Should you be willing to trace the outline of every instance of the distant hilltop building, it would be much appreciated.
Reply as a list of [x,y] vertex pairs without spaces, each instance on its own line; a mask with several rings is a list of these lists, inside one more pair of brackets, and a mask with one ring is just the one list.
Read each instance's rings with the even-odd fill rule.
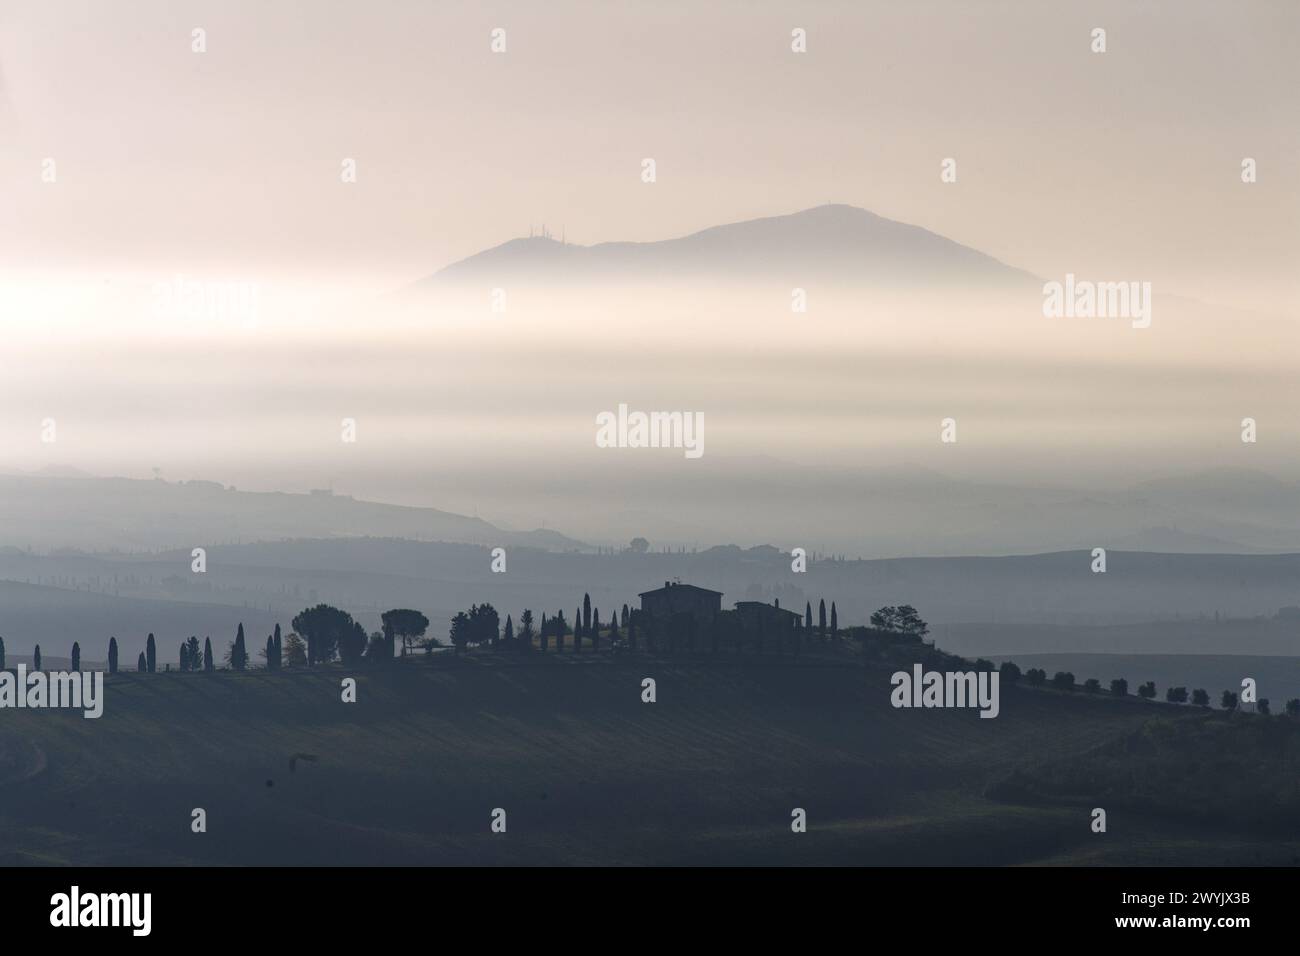
[[678,614],[689,614],[698,620],[707,622],[721,610],[722,593],[693,585],[670,582],[665,582],[662,588],[639,594],[642,612],[653,618],[667,620]]
[[[540,232],[536,232],[534,226],[530,224],[529,231],[529,239],[540,238],[549,240],[553,240],[553,236],[543,223]],[[562,227],[562,237],[560,241],[562,245],[566,245],[567,241],[565,235],[564,229]]]

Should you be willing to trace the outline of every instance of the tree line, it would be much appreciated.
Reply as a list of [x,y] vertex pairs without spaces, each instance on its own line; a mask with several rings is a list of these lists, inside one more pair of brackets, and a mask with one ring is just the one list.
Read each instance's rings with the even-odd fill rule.
[[[499,612],[489,603],[476,604],[453,616],[446,642],[428,635],[429,618],[414,609],[390,609],[381,615],[382,629],[369,634],[347,611],[322,603],[302,610],[291,621],[292,631],[284,636],[278,623],[258,652],[267,670],[308,667],[337,660],[349,666],[366,662],[384,663],[422,648],[427,654],[450,645],[458,655],[473,647],[520,651],[565,652],[636,649],[640,639],[651,652],[679,650],[679,644],[694,652],[698,636],[711,641],[714,651],[729,640],[739,646],[744,636],[716,622],[703,626],[707,634],[697,635],[695,622],[685,623],[690,633],[679,643],[675,634],[665,639],[662,622],[646,620],[638,627],[640,614],[625,603],[604,620],[587,593],[569,621],[563,609],[536,617],[530,608],[523,611],[517,628],[510,614],[502,625]],[[183,673],[248,670],[251,663],[243,622],[223,652],[215,652],[210,635],[201,642],[195,634],[178,644],[177,669]],[[871,618],[873,628],[922,637],[929,629],[911,606],[881,608]],[[836,603],[821,600],[815,629],[811,601],[806,604],[802,627],[820,639],[841,640]],[[138,673],[155,673],[158,669],[157,640],[150,632],[135,664]],[[119,647],[115,636],[110,636],[107,652],[107,672],[119,673]],[[71,669],[81,670],[81,643],[73,642]],[[41,670],[41,648],[36,644],[33,654],[34,669]],[[0,669],[5,666],[4,641],[0,637]]]
[[[1044,668],[1030,668],[1022,673],[1019,666],[1008,660],[999,669],[1002,681],[1013,685],[1023,678],[1026,684],[1036,687],[1049,686],[1055,689],[1070,692],[1081,690],[1088,694],[1102,694],[1101,681],[1091,677],[1078,686],[1074,673],[1059,670],[1049,679]],[[1186,704],[1207,709],[1211,708],[1211,695],[1206,689],[1200,688],[1190,691],[1184,686],[1169,686],[1165,693],[1165,701],[1169,703]],[[1220,708],[1228,712],[1237,711],[1241,702],[1238,692],[1224,689],[1219,699]],[[1123,698],[1129,694],[1129,682],[1122,677],[1109,681],[1109,695]],[[1154,681],[1147,681],[1137,687],[1137,696],[1146,700],[1156,700],[1157,689]],[[1300,698],[1292,698],[1285,703],[1284,712],[1289,716],[1300,716]],[[1255,703],[1257,713],[1268,716],[1272,712],[1270,699],[1260,697]],[[986,664],[990,670],[993,665],[983,660],[976,665]]]
[[[718,654],[725,644],[740,652],[746,641],[757,637],[759,653],[764,649],[761,622],[757,635],[740,632],[734,612],[724,612],[702,625],[703,635],[693,618],[665,622],[648,618],[624,604],[602,623],[600,612],[585,593],[570,622],[562,609],[536,619],[531,609],[523,610],[517,630],[509,613],[502,627],[499,612],[489,603],[476,604],[452,617],[447,641],[458,655],[472,646],[497,650],[583,653],[584,644],[594,652],[601,648],[637,650],[640,638],[649,652],[696,651],[699,636]],[[259,653],[267,670],[309,667],[338,660],[351,667],[364,662],[388,663],[421,647],[427,654],[448,645],[427,633],[430,622],[420,610],[392,609],[381,614],[382,629],[369,634],[347,611],[322,603],[299,612],[291,621],[293,631],[284,637],[278,622]],[[912,605],[882,607],[870,616],[870,627],[839,628],[837,608],[821,599],[815,629],[811,601],[807,601],[801,625],[804,633],[837,642],[846,634],[862,641],[877,636],[920,642],[930,630]],[[1005,685],[1014,685],[1022,680],[1029,686],[1092,694],[1103,693],[1100,681],[1092,677],[1079,685],[1071,671],[1057,671],[1050,679],[1042,668],[1021,669],[1011,660],[997,668]],[[179,672],[212,672],[218,669],[211,638],[190,637],[178,647]],[[225,670],[244,671],[251,665],[242,621],[221,658]],[[1165,702],[1211,708],[1209,691],[1172,685],[1165,690]],[[138,672],[153,673],[157,671],[157,642],[150,632],[135,665]],[[107,649],[108,673],[119,672],[119,644],[113,635]],[[1239,693],[1224,689],[1219,699],[1221,709],[1230,712],[1239,709]],[[1119,677],[1109,682],[1108,693],[1115,698],[1129,695],[1129,681]],[[1137,687],[1137,697],[1153,701],[1158,694],[1154,680]],[[81,645],[75,640],[71,650],[71,670],[81,670]],[[1300,717],[1300,697],[1286,701],[1284,713]],[[43,668],[39,643],[33,650],[33,670]],[[1257,713],[1271,714],[1270,700],[1256,700]],[[975,669],[994,670],[991,661],[976,660]],[[0,670],[6,666],[4,640],[0,637]],[[802,638],[792,646],[797,655]],[[672,634],[665,644],[664,631]]]

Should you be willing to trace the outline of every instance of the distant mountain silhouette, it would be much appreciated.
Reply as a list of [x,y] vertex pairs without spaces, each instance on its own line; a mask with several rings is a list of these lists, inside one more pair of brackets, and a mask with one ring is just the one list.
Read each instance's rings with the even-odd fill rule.
[[301,537],[401,536],[413,539],[564,550],[584,545],[553,530],[506,531],[478,518],[429,508],[392,505],[323,492],[305,494],[238,491],[210,481],[173,482],[141,479],[0,474],[0,521],[10,542],[49,547],[119,548],[124,550],[208,546],[242,540],[277,540]]
[[544,237],[516,238],[455,263],[414,285],[416,291],[431,291],[461,282],[521,280],[548,282],[579,282],[692,277],[766,277],[793,282],[805,276],[832,277],[842,281],[978,283],[1017,283],[1037,281],[1032,275],[920,227],[884,218],[866,210],[843,204],[827,204],[791,214],[715,226],[680,238],[647,242],[607,242],[585,246]]

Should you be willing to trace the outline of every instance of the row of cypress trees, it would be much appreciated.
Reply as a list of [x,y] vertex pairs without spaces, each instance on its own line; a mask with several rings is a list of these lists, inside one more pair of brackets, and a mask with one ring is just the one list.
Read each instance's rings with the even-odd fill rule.
[[[574,622],[575,652],[580,652],[582,638],[590,639],[593,649],[598,649],[602,625],[598,608],[593,608],[589,593],[584,593],[581,611],[575,610]],[[619,617],[617,610],[610,618],[606,626],[609,631],[609,639],[613,641],[619,638]],[[628,607],[624,603],[622,611],[622,625],[625,630],[628,624]],[[563,642],[563,634],[557,634],[561,647]]]
[[[574,653],[581,653],[583,639],[589,640],[592,650],[599,650],[601,630],[607,630],[607,637],[612,642],[621,638],[618,612],[612,614],[607,624],[602,624],[598,608],[593,608],[588,595],[584,595],[583,606],[575,609],[574,624],[571,630],[562,610],[550,618],[543,611],[539,629],[535,632],[532,625],[533,617],[531,610],[525,609],[521,618],[521,628],[516,636],[511,616],[508,615],[501,640],[508,646],[517,644],[520,650],[531,649],[534,634],[539,638],[539,646],[542,651],[548,651],[553,637],[557,651],[564,651],[566,635],[572,634],[574,638],[572,649]],[[627,632],[629,611],[625,603],[622,610],[622,631]]]
[[[79,642],[74,641],[71,651],[71,670],[80,671],[81,651]],[[117,649],[115,638],[110,638],[109,657],[111,671],[116,673]],[[33,670],[40,671],[42,666],[42,660],[40,647],[38,643],[34,646],[33,659]],[[4,640],[0,636],[0,671],[6,667],[6,652]]]
[[[543,612],[538,633],[543,651],[549,649],[550,638],[554,637],[557,650],[563,650],[567,633],[574,634],[573,653],[581,653],[584,638],[598,651],[601,630],[606,628],[611,642],[620,638],[620,616],[616,611],[603,626],[598,608],[593,608],[589,594],[584,594],[582,608],[575,609],[574,626],[570,631],[562,611],[550,619]],[[196,636],[192,636],[179,647],[180,672],[215,671],[215,661],[210,638],[205,638],[201,650]],[[247,669],[249,660],[242,621],[226,658],[231,668],[240,671]],[[281,627],[277,622],[273,634],[267,637],[265,654],[268,670],[279,670],[284,666]],[[157,666],[156,642],[153,633],[148,633],[145,650],[138,656],[137,671],[154,673]],[[531,611],[525,610],[518,643],[526,649],[531,643],[533,635]],[[110,674],[118,672],[119,653],[116,638],[110,637],[108,652],[108,670]],[[517,641],[512,618],[508,614],[501,637],[508,647]],[[823,599],[820,603],[819,632],[823,638],[827,635],[827,609]],[[830,610],[829,634],[838,637],[837,610],[833,601]],[[74,641],[72,652],[72,670],[80,670],[80,644]],[[629,607],[624,603],[621,613],[622,632],[629,632]],[[812,630],[812,611],[810,601],[806,606],[805,627]],[[0,669],[5,666],[5,644],[0,637]],[[40,649],[38,644],[34,652],[34,668],[40,670]]]
[[271,670],[279,670],[282,666],[282,645],[280,624],[276,623],[274,633],[267,638],[266,652],[267,668]]
[[[181,643],[179,651],[179,668],[181,672],[215,671],[215,662],[210,638],[205,638],[201,651],[197,638],[193,636]],[[248,661],[243,625],[240,623],[235,641],[229,653],[230,663],[235,670],[246,670]],[[282,663],[282,646],[280,625],[276,624],[274,635],[268,636],[266,653],[268,669],[279,670]],[[153,633],[148,633],[146,647],[138,656],[137,671],[151,673],[156,671],[157,660],[156,641]],[[114,635],[109,642],[106,667],[111,675],[119,672],[119,652],[118,643]],[[79,641],[74,641],[71,652],[71,669],[79,672],[81,664],[81,650]],[[33,655],[33,670],[40,670],[42,665],[40,645],[36,644]],[[6,654],[4,640],[0,636],[0,670],[6,667]]]
[[180,649],[180,671],[185,672],[193,672],[201,670],[209,673],[215,669],[215,665],[210,638],[206,638],[201,652],[196,636],[192,636],[187,641],[182,643]]
[[[825,599],[819,599],[818,634],[821,639],[825,639],[828,633],[827,614]],[[833,600],[830,610],[829,635],[836,639],[839,638],[837,610]],[[804,626],[806,630],[811,631],[813,627],[813,618],[810,600],[806,605]]]

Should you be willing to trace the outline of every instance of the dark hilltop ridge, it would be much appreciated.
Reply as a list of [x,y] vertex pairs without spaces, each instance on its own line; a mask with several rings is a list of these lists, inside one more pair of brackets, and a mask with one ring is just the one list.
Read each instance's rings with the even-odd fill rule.
[[[7,710],[0,721],[0,779],[6,793],[0,862],[14,864],[763,864],[1290,864],[1300,861],[1296,830],[1300,719],[1156,701],[1029,673],[1017,679],[1004,667],[998,718],[982,719],[971,708],[901,709],[891,705],[891,674],[917,666],[944,670],[991,667],[951,656],[913,636],[869,627],[805,631],[803,647],[714,644],[702,634],[663,630],[654,646],[603,627],[580,648],[549,619],[548,643],[493,640],[372,663],[359,659],[274,668],[139,672],[125,666],[106,680],[103,717],[91,721],[69,711]],[[190,832],[192,808],[206,810],[209,833]],[[508,816],[508,839],[490,832],[498,808]],[[1096,807],[1108,811],[1107,833],[1091,830]],[[801,809],[808,831],[792,833],[791,820]],[[343,702],[352,680],[356,702]]]

